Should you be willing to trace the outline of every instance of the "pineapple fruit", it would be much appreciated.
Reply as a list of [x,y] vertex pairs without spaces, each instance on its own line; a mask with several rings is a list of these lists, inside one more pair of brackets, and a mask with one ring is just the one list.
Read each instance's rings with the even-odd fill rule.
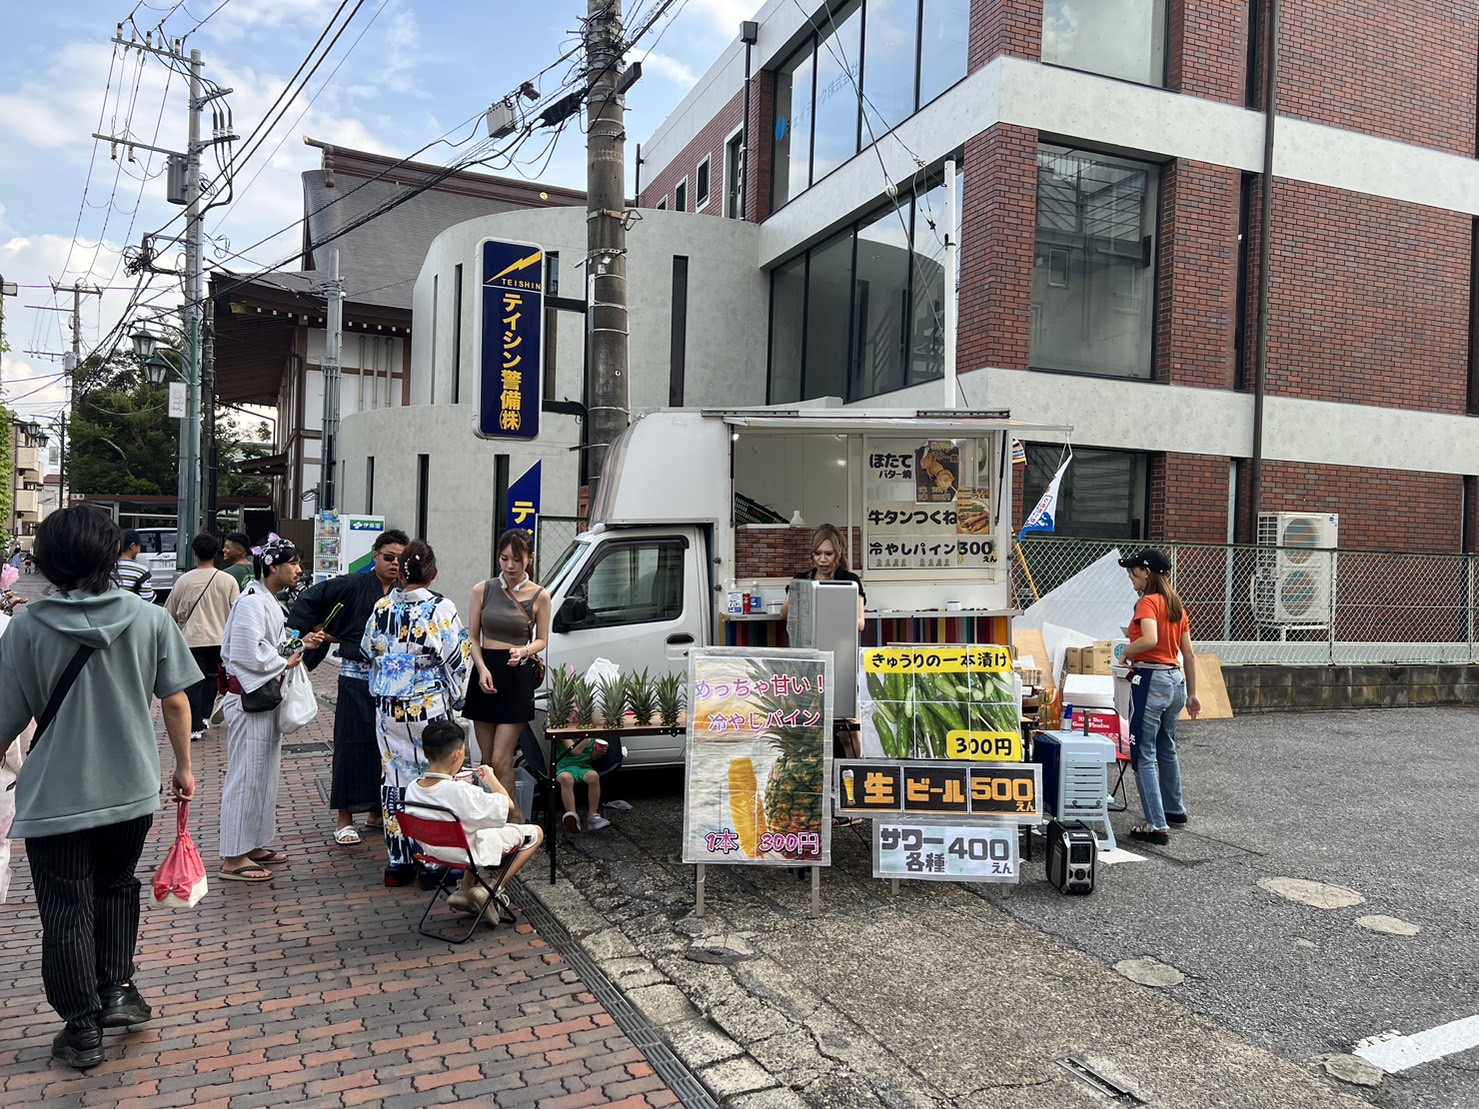
[[648,670],[645,667],[641,673],[630,676],[627,687],[627,702],[633,714],[635,726],[640,727],[650,726],[658,707],[657,693]]
[[670,672],[655,680],[654,689],[657,700],[659,718],[663,727],[673,728],[678,726],[678,721],[686,700],[686,692],[683,675]]

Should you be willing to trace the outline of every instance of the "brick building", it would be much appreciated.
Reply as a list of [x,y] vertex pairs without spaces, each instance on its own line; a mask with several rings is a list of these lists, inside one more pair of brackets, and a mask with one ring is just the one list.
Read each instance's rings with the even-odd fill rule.
[[[1074,459],[1060,505],[1060,533],[1111,538],[1220,542],[1255,538],[1254,511],[1339,514],[1341,548],[1451,552],[1474,550],[1479,398],[1473,335],[1479,172],[1476,156],[1476,9],[1396,0],[1379,14],[1353,0],[1287,0],[1275,30],[1267,0],[852,0],[831,4],[770,0],[641,149],[639,205],[756,223],[757,264],[771,283],[766,395],[773,404],[835,395],[846,402],[936,408],[943,402],[945,162],[956,161],[961,189],[957,357],[961,405],[1073,425]],[[1063,444],[1032,444],[1019,498],[1031,504],[1056,468]],[[1277,31],[1277,80],[1267,73],[1271,31]]]

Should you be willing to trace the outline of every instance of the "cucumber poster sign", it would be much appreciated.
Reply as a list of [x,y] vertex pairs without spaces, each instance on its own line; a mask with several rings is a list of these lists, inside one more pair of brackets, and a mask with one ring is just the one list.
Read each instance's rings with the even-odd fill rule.
[[1008,650],[993,645],[863,648],[859,653],[859,711],[862,729],[862,752],[865,757],[896,759],[913,758],[1021,762],[1020,701]]
[[832,711],[832,653],[797,649],[703,648],[690,653],[683,849],[684,863],[811,864],[830,865],[830,802]]

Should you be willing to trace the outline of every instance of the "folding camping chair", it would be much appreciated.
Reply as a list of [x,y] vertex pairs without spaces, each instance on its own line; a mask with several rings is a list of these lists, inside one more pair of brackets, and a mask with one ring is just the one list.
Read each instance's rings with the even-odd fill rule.
[[[427,928],[426,921],[439,900],[450,895],[456,885],[457,870],[449,867],[447,861],[423,852],[417,852],[416,860],[428,867],[438,868],[441,877],[418,925],[418,931],[425,936],[458,944],[468,942],[491,907],[498,913],[496,892],[519,852],[519,847],[509,851],[495,864],[477,857],[460,821],[451,810],[441,806],[404,800],[399,820],[401,832],[425,848],[432,847],[455,850],[466,854],[474,881],[489,895],[466,934],[457,939]],[[482,874],[482,867],[496,868],[495,883],[491,887]],[[410,812],[412,808],[439,815],[416,815]]]

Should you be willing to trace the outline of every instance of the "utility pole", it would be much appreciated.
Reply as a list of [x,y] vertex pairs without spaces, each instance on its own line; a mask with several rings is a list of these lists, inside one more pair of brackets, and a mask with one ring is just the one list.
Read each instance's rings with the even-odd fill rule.
[[[18,287],[16,283],[6,281],[0,275],[0,351],[3,351],[3,341],[4,297],[14,297],[18,295]],[[0,373],[0,402],[3,402],[3,373]],[[9,434],[9,428],[0,429],[0,434]]]
[[203,501],[204,531],[215,534],[217,530],[219,463],[216,428],[215,357],[213,302],[210,297],[206,297],[203,308],[202,330],[201,383],[203,402],[203,420],[201,453],[204,482],[202,496]]
[[[84,287],[75,281],[69,289],[52,281],[52,287],[55,294],[71,291],[73,300],[71,315],[71,350],[63,356],[64,374],[63,378],[64,398],[61,420],[64,427],[69,417],[75,376],[81,364],[81,297],[86,294],[101,297],[102,289]],[[65,433],[61,433],[59,448],[59,469],[58,500],[59,508],[66,508],[69,503],[66,492],[67,460],[66,456]]]
[[337,463],[337,436],[339,424],[344,292],[339,270],[339,250],[335,248],[332,255],[331,279],[326,288],[327,311],[325,353],[321,370],[324,391],[322,420],[320,474],[318,493],[318,511],[336,508],[335,470]]
[[[201,223],[204,212],[200,153],[213,144],[232,141],[237,137],[228,130],[215,132],[209,141],[201,141],[201,113],[205,105],[234,91],[220,87],[208,94],[203,92],[203,59],[199,49],[192,49],[186,60],[182,40],[163,40],[156,46],[148,35],[142,43],[135,39],[123,40],[121,24],[113,42],[128,49],[135,49],[167,59],[173,67],[185,62],[189,66],[188,145],[183,155],[126,138],[94,133],[93,137],[110,142],[114,148],[143,149],[166,154],[171,160],[169,201],[186,206],[184,301],[180,312],[187,346],[187,363],[183,375],[187,389],[187,410],[180,429],[176,562],[181,572],[189,568],[191,539],[200,526],[202,473],[201,454],[204,298]],[[176,195],[176,167],[183,166],[183,195]]]
[[588,246],[586,261],[588,318],[587,375],[589,459],[588,472],[593,495],[602,476],[610,443],[627,427],[629,419],[626,225],[627,214],[624,191],[624,100],[620,87],[625,47],[621,0],[588,0],[588,17],[584,29],[588,73],[587,214]]

